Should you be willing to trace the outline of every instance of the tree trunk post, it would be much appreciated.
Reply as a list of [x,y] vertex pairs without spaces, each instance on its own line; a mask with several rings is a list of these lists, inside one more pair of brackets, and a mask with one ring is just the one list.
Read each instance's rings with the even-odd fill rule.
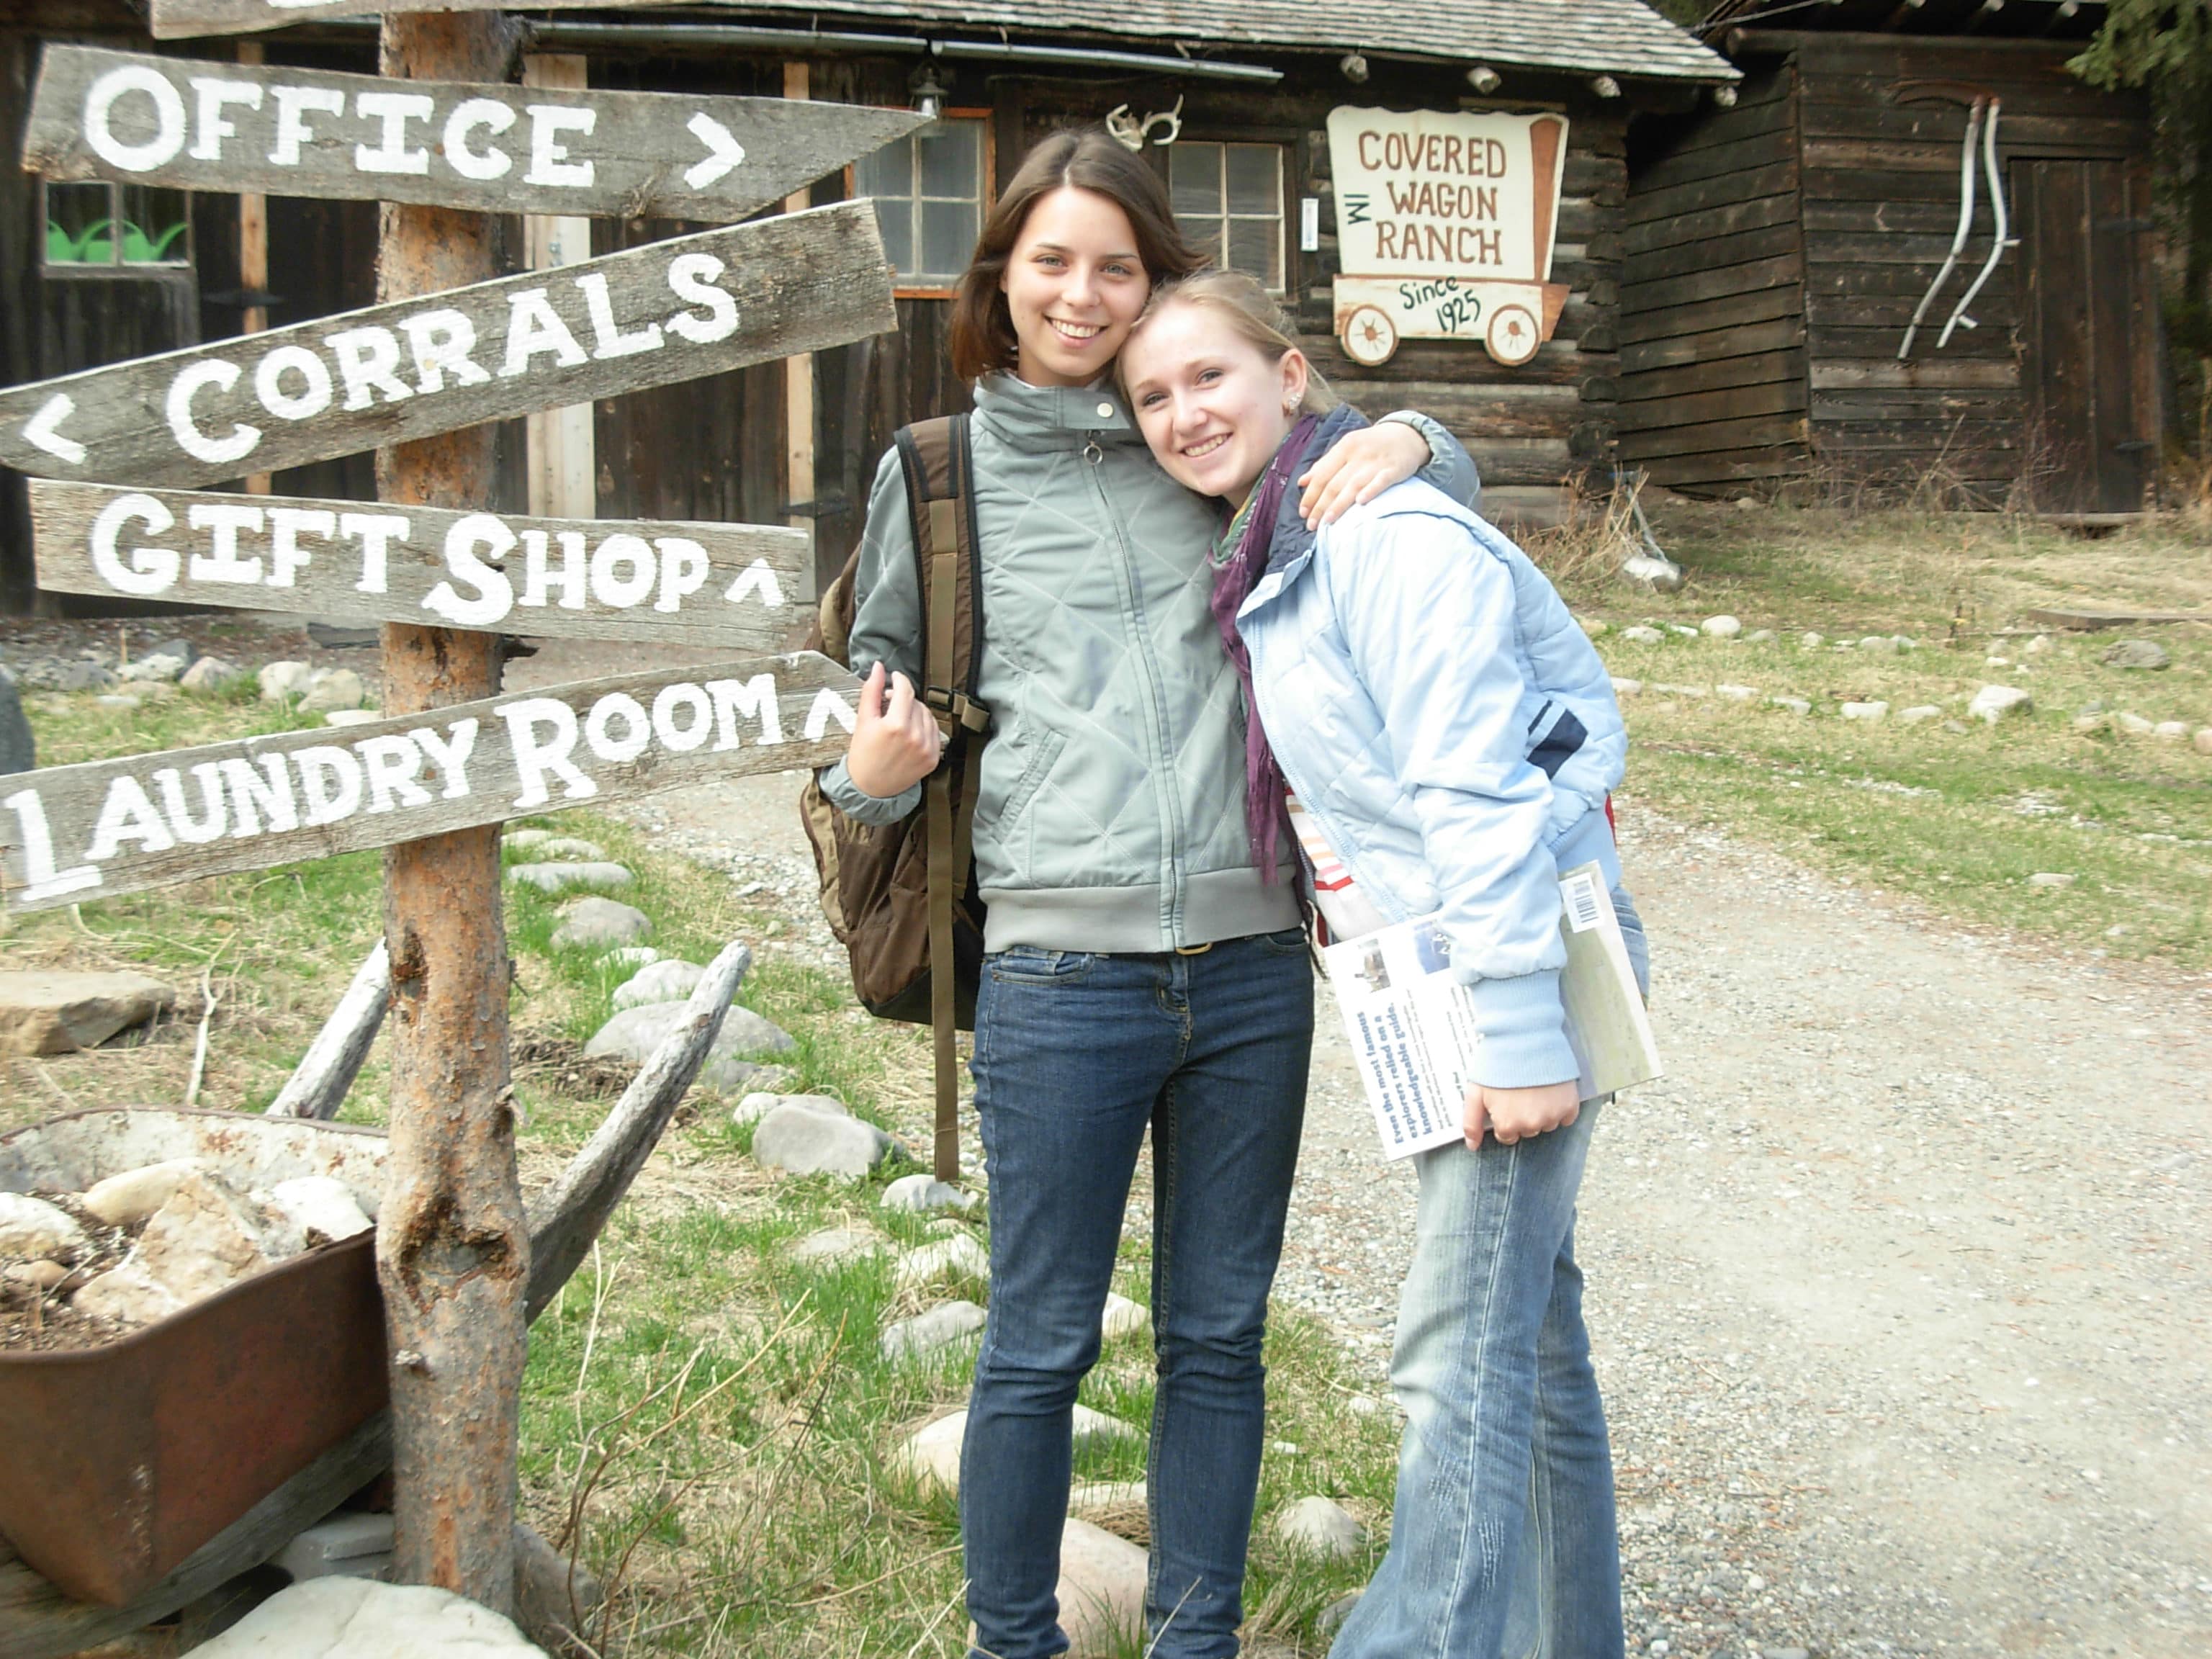
[[[393,846],[386,852],[385,925],[392,985],[390,1160],[376,1250],[391,1350],[397,1534],[393,1579],[446,1588],[505,1613],[514,1607],[513,1538],[529,1249],[516,1167],[507,1048],[508,964],[499,879],[499,829],[495,824]],[[385,203],[380,209],[379,300],[386,301],[441,291],[498,276],[495,219],[486,215]],[[501,676],[499,635],[387,623],[381,630],[386,713],[405,714],[496,694]],[[380,72],[406,79],[492,82],[506,80],[515,35],[499,13],[389,15],[382,23]],[[491,506],[495,486],[495,428],[485,424],[379,452],[379,498],[389,503],[466,509]]]

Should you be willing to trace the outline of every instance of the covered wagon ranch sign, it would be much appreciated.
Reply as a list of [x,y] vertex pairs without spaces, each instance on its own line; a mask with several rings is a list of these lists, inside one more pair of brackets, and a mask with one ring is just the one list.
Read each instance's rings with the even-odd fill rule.
[[1389,359],[1402,337],[1480,340],[1497,362],[1512,367],[1529,361],[1555,327],[1568,290],[1548,281],[1568,125],[1563,116],[1385,111],[1344,106],[1332,111],[1328,124],[1343,274],[1334,280],[1335,331],[1348,356],[1370,368]]

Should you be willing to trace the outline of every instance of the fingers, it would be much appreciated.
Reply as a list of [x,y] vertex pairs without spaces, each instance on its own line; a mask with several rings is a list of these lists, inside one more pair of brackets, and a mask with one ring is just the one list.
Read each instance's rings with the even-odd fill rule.
[[1490,1127],[1482,1091],[1479,1086],[1469,1091],[1467,1096],[1462,1126],[1464,1142],[1470,1151],[1479,1150],[1483,1138]]
[[885,665],[878,661],[872,666],[862,683],[857,709],[857,722],[872,725],[883,718],[885,676]]
[[1318,528],[1323,520],[1321,517],[1322,503],[1331,493],[1332,483],[1345,465],[1346,458],[1340,446],[1325,453],[1297,481],[1301,488],[1299,512],[1310,528]]
[[[890,676],[890,689],[883,711],[885,720],[895,726],[910,726],[915,702],[914,687],[904,674],[895,672]],[[880,672],[882,665],[878,664],[877,672]]]

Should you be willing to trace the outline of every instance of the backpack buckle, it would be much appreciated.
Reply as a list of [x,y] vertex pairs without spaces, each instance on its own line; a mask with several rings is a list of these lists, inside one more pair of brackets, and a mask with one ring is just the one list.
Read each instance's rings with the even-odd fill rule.
[[963,694],[946,687],[926,686],[921,696],[925,705],[941,715],[947,716],[966,731],[975,733],[986,732],[992,719],[991,711],[980,703]]

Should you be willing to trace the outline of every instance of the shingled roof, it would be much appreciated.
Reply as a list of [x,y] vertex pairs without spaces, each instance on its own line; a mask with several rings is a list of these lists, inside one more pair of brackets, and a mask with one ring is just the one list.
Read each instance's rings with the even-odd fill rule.
[[[1534,67],[1645,78],[1719,82],[1738,78],[1729,62],[1637,0],[1386,0],[1362,5],[1330,5],[1321,0],[828,0],[803,9],[823,27],[843,27],[857,18],[939,30],[966,28],[1027,36],[1067,33],[1212,46],[1351,51],[1510,67]],[[745,0],[709,0],[718,9],[790,14],[799,7]]]

